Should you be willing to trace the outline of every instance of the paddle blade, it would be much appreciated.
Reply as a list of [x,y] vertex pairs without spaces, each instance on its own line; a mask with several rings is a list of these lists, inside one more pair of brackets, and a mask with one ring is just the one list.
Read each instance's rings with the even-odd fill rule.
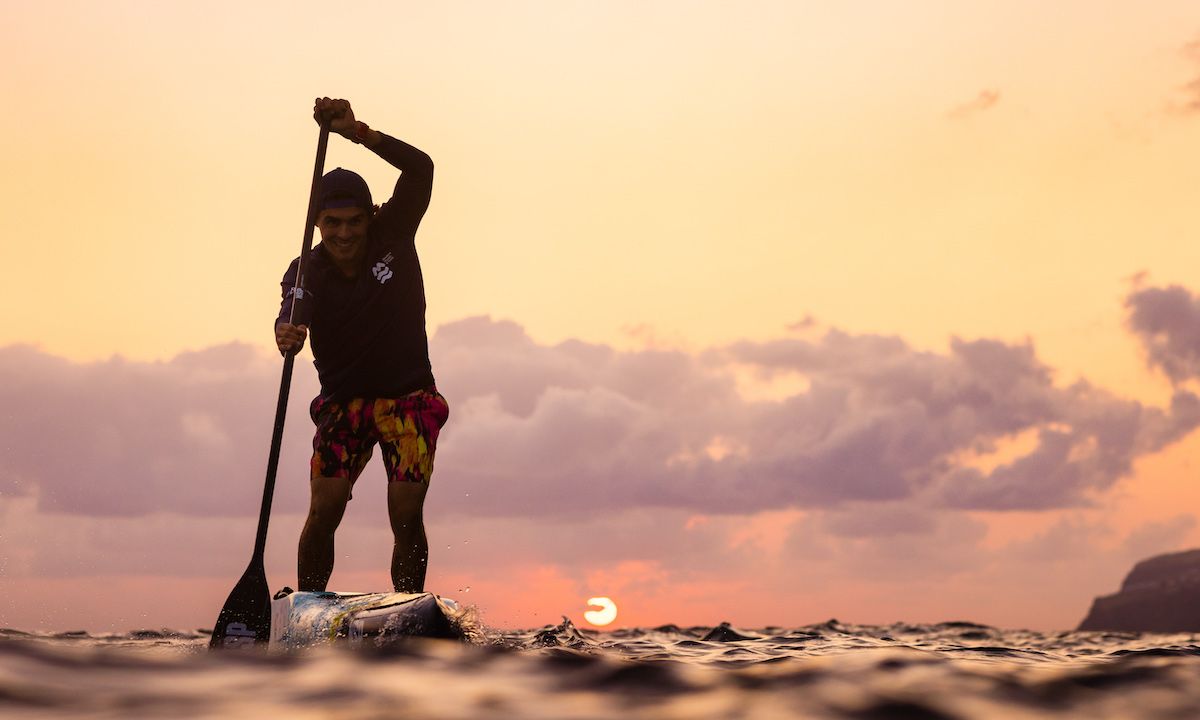
[[271,600],[262,560],[253,560],[227,598],[214,627],[210,643],[210,649],[222,649],[265,644],[270,639]]

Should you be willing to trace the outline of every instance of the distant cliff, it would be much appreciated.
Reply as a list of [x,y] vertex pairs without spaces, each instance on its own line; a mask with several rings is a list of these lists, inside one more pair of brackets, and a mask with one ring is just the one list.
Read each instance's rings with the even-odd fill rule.
[[1087,616],[1079,626],[1078,630],[1103,630],[1145,632],[1200,632],[1200,549],[1161,555],[1137,563],[1124,581],[1118,593],[1095,598]]

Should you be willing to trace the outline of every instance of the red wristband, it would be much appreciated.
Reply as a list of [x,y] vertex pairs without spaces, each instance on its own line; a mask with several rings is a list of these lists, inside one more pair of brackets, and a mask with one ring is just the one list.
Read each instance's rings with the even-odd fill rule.
[[361,121],[356,121],[354,137],[356,142],[362,144],[367,138],[367,134],[370,129],[366,123]]

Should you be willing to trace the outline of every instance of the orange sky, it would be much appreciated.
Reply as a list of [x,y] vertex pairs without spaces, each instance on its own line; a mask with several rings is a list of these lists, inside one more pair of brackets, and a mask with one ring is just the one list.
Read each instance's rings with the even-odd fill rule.
[[[0,347],[24,342],[71,361],[158,361],[234,340],[267,350],[280,274],[298,249],[317,129],[308,116],[314,94],[350,98],[360,118],[429,152],[438,166],[433,203],[417,237],[429,295],[429,329],[477,314],[512,320],[545,346],[574,338],[623,349],[666,348],[696,352],[735,341],[775,339],[808,316],[822,329],[897,336],[916,349],[945,353],[953,337],[1029,341],[1062,386],[1082,377],[1123,397],[1162,406],[1172,387],[1147,369],[1137,343],[1126,330],[1122,302],[1139,272],[1148,284],[1200,288],[1200,218],[1194,208],[1200,128],[1189,83],[1200,77],[1200,4],[1163,0],[1151,11],[1129,2],[790,2],[540,2],[359,3],[351,15],[314,3],[9,2],[0,7],[1,86],[10,110],[0,118],[0,205],[9,221],[0,263],[14,271],[0,287]],[[1089,511],[977,515],[995,546],[1077,519],[1111,529],[1113,545],[1144,525],[1191,513],[1199,500],[1187,463],[1200,449],[1192,438],[1137,463],[1135,475]],[[887,621],[887,605],[843,581],[805,611]],[[326,164],[357,168],[380,194],[393,182],[389,166],[336,138]],[[621,622],[685,622],[684,614],[622,608]],[[1036,623],[1035,611],[1008,612],[977,601],[996,621]],[[582,599],[616,590],[565,584]],[[1082,610],[1063,603],[1052,623],[1065,624]],[[614,561],[611,574],[647,570]],[[521,572],[554,574],[531,561]],[[769,623],[770,605],[749,619]]]
[[[0,342],[32,342],[70,357],[158,357],[234,338],[261,342],[261,307],[274,299],[273,277],[298,244],[315,133],[303,116],[315,92],[351,97],[363,118],[428,150],[438,162],[439,186],[421,238],[431,295],[430,324],[481,313],[518,319],[539,339],[583,338],[621,343],[629,326],[650,325],[662,336],[692,345],[773,334],[807,315],[850,330],[896,333],[922,346],[943,347],[949,335],[1033,338],[1052,365],[1128,382],[1137,361],[1120,351],[1119,307],[1125,277],[1146,270],[1156,282],[1195,282],[1189,202],[1197,124],[1179,112],[1200,62],[1183,52],[1200,11],[1188,2],[1163,2],[1151,14],[1124,3],[1068,2],[1046,12],[1039,3],[853,3],[840,8],[766,1],[736,12],[721,3],[455,3],[430,7],[367,4],[380,18],[336,34],[318,5],[51,2],[5,5],[6,92],[22,109],[2,121],[7,174],[0,189],[13,226],[3,260],[24,271],[2,289],[5,305],[25,308],[0,328]],[[377,187],[389,184],[387,166],[335,142],[328,163],[357,166]],[[1124,366],[1095,368],[1094,343],[1102,342]],[[79,323],[69,310],[85,302],[96,322]],[[980,93],[996,93],[995,105],[971,110]]]

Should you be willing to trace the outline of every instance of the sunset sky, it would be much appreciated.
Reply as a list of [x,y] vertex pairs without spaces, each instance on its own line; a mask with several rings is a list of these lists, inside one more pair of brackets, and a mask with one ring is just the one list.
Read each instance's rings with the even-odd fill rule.
[[[428,589],[478,606],[490,625],[521,628],[583,617],[587,597],[610,596],[621,609],[616,625],[873,623],[969,620],[1008,627],[1068,629],[1142,557],[1200,546],[1200,397],[1200,30],[1200,3],[998,0],[680,2],[354,2],[352,12],[316,2],[15,2],[1,3],[0,207],[9,226],[0,253],[0,480],[0,628],[109,630],[209,626],[250,555],[281,363],[270,335],[283,271],[299,250],[317,131],[310,114],[314,96],[349,98],[360,120],[429,152],[437,166],[432,203],[419,232],[434,372],[451,405],[426,510],[432,549]],[[295,585],[295,544],[307,505],[308,403],[318,388],[307,349],[298,362],[267,554],[271,586]],[[340,534],[333,590],[387,590],[390,547],[382,469],[375,460],[359,483]],[[372,153],[334,136],[326,166],[357,169],[384,200],[396,174]]]

